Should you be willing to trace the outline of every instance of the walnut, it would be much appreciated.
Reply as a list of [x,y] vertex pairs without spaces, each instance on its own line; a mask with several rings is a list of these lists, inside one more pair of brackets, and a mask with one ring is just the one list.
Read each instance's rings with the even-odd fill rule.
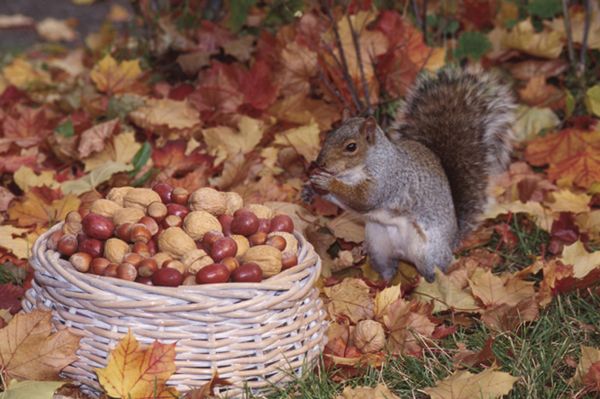
[[197,249],[184,255],[181,260],[187,268],[188,272],[195,273],[205,266],[215,263],[213,259],[202,249]]
[[110,218],[112,218],[115,212],[124,208],[117,203],[111,200],[101,198],[94,201],[91,206],[90,211],[97,214]]
[[113,263],[119,264],[123,261],[123,257],[130,251],[129,245],[124,241],[120,239],[116,238],[109,238],[106,242],[104,248],[104,257]]
[[237,246],[237,251],[235,257],[242,257],[250,247],[250,245],[249,241],[245,236],[241,235],[231,235],[231,238],[236,242]]
[[172,260],[173,258],[171,254],[166,252],[158,252],[152,257],[156,262],[159,268],[161,268],[164,262],[167,261]]
[[194,211],[189,213],[185,218],[183,224],[183,228],[188,235],[194,240],[199,240],[203,238],[204,234],[210,231],[215,231],[222,232],[222,227],[217,218],[207,211]]
[[158,241],[159,250],[162,252],[166,252],[176,259],[180,258],[187,253],[197,249],[194,240],[182,229],[178,227],[170,227],[162,232],[159,236]]
[[112,220],[116,227],[125,223],[137,223],[145,214],[143,210],[138,208],[122,208],[113,213]]
[[124,202],[123,200],[125,196],[129,191],[133,189],[133,187],[127,186],[123,187],[116,187],[111,189],[108,193],[106,197],[107,200],[110,200],[116,203],[120,206],[124,206]]
[[220,215],[226,212],[226,199],[224,193],[218,191],[212,188],[204,187],[193,192],[189,198],[189,207],[194,211],[205,211],[213,215]]
[[250,204],[246,206],[246,208],[255,214],[258,218],[265,219],[271,219],[274,215],[274,213],[272,209],[264,205],[258,204]]
[[286,243],[286,247],[282,250],[282,254],[287,255],[298,255],[298,241],[293,234],[286,232],[279,231],[275,232],[268,233],[268,238],[274,236],[280,236],[285,239]]
[[232,214],[239,209],[243,208],[243,200],[241,196],[237,193],[233,192],[227,192],[223,194],[225,195],[226,209],[225,213],[230,215]]
[[273,247],[266,245],[257,245],[248,249],[242,258],[242,262],[246,263],[250,262],[255,263],[262,269],[264,277],[270,277],[280,272],[282,267],[282,256],[280,251]]
[[145,210],[147,206],[154,202],[161,201],[159,194],[153,190],[148,188],[133,188],[127,192],[123,199],[124,207],[131,208],[137,208]]
[[353,333],[353,338],[355,346],[363,353],[371,353],[380,351],[385,346],[385,333],[383,327],[379,322],[372,320],[362,320],[355,326]]

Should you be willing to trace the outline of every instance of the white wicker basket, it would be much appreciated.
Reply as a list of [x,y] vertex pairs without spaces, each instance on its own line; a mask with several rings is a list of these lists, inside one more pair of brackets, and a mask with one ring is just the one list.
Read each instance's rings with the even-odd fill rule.
[[130,328],[141,343],[149,343],[156,339],[166,343],[176,342],[176,372],[167,383],[181,391],[201,386],[209,381],[214,371],[232,382],[233,386],[218,388],[219,393],[229,397],[241,397],[246,387],[256,392],[299,375],[305,367],[310,367],[325,345],[326,335],[325,313],[314,284],[320,274],[321,263],[312,246],[299,234],[295,234],[300,244],[298,265],[260,283],[228,283],[209,285],[170,287],[158,287],[78,272],[55,251],[47,249],[47,240],[50,234],[62,227],[60,223],[41,236],[34,245],[31,263],[35,271],[33,286],[26,294],[23,305],[26,312],[36,308],[54,310],[53,323],[58,330],[67,327],[83,337],[78,352],[79,360],[64,369],[63,376],[80,382],[92,393],[100,390],[94,368],[106,367],[108,353]]

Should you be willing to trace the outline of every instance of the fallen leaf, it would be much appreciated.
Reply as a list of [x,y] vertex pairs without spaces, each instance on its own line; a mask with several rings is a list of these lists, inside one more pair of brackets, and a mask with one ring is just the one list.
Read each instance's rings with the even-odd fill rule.
[[367,387],[357,387],[353,388],[348,386],[345,387],[342,394],[337,396],[336,399],[401,399],[397,395],[393,394],[386,385],[382,384],[378,384],[375,388]]
[[20,14],[6,15],[2,14],[0,17],[0,28],[4,29],[11,28],[26,27],[31,26],[36,22],[33,18]]
[[564,45],[561,33],[547,28],[538,33],[533,26],[530,18],[520,22],[508,33],[503,38],[502,43],[505,47],[514,49],[539,57],[554,59],[558,58],[562,51]]
[[552,213],[544,208],[539,202],[529,201],[525,203],[519,201],[515,201],[510,203],[500,204],[497,203],[487,208],[484,214],[484,218],[492,219],[497,217],[498,215],[510,213],[526,213],[532,215],[534,218],[536,225],[543,229],[543,230],[550,231],[553,219]]
[[523,323],[536,320],[539,316],[539,306],[535,297],[532,296],[527,299],[524,299],[515,306],[507,304],[503,304],[486,309],[481,315],[481,320],[488,326],[493,329],[500,331],[514,331]]
[[415,289],[413,296],[420,301],[427,303],[433,302],[433,313],[444,311],[450,309],[461,312],[476,312],[481,309],[477,304],[473,295],[466,291],[453,279],[436,268],[436,278],[433,283],[429,283],[422,279],[419,284]]
[[573,265],[573,277],[580,279],[584,277],[593,270],[600,267],[600,251],[588,253],[582,242],[578,240],[574,243],[564,248],[561,259],[560,259],[564,264]]
[[37,192],[31,190],[26,192],[22,200],[18,202],[14,201],[8,212],[10,219],[17,221],[17,226],[30,226],[35,224],[45,226],[63,220],[70,211],[78,210],[81,201],[74,195],[69,195],[56,199],[45,199]]
[[95,369],[100,383],[108,395],[115,398],[130,399],[139,399],[168,397],[169,393],[177,395],[175,389],[166,387],[166,382],[175,371],[175,344],[163,344],[155,340],[149,347],[142,349],[130,329],[128,334],[122,338],[117,347],[110,352],[107,367]]
[[4,187],[0,186],[0,212],[3,212],[7,210],[11,202],[15,197],[13,193],[11,191]]
[[333,219],[327,222],[327,227],[332,230],[332,231],[335,236],[354,243],[362,243],[365,239],[364,222],[361,216],[355,213],[345,212]]
[[111,94],[123,93],[129,90],[135,84],[142,73],[139,64],[139,60],[135,60],[123,61],[119,63],[109,54],[94,66],[90,73],[90,77],[99,91]]
[[586,213],[590,211],[589,205],[591,198],[591,196],[584,193],[579,193],[577,194],[567,189],[563,189],[552,193],[553,202],[547,204],[550,209],[555,213],[566,212],[571,212],[575,214],[582,213]]
[[37,23],[36,28],[38,34],[44,39],[50,41],[71,41],[75,40],[77,35],[75,30],[71,27],[68,21],[55,19],[55,18],[48,17]]
[[20,259],[28,259],[31,254],[31,244],[24,238],[14,238],[13,235],[17,236],[21,236],[26,233],[28,229],[17,228],[10,225],[0,226],[0,246],[8,250]]
[[600,85],[597,84],[586,91],[586,95],[585,102],[588,111],[596,116],[600,116]]
[[480,299],[485,306],[490,307],[505,304],[509,306],[515,306],[523,300],[533,296],[535,292],[532,282],[526,282],[522,280],[515,279],[511,279],[507,281],[495,275],[489,270],[485,270],[478,269],[468,280],[474,296]]
[[30,313],[20,313],[15,316],[6,327],[0,330],[0,359],[5,377],[25,380],[47,380],[58,377],[58,372],[77,359],[75,353],[79,346],[79,342],[81,338],[71,333],[69,329],[64,329],[52,334],[53,328],[51,322],[52,312],[35,310]]
[[369,292],[369,288],[363,280],[352,278],[345,278],[342,282],[331,287],[324,287],[324,293],[330,299],[327,308],[328,312],[332,320],[336,320],[340,317],[345,317],[355,323],[361,320],[369,319],[373,318],[375,303]]
[[30,63],[22,58],[17,57],[9,64],[4,67],[2,71],[4,78],[11,84],[21,89],[26,89],[31,85],[38,83],[46,84],[50,82],[50,75],[46,72],[40,69],[36,68]]
[[589,188],[595,183],[600,182],[600,150],[588,147],[581,152],[550,166],[548,170],[548,177],[553,180],[557,181],[558,185],[575,185],[585,189]]
[[214,388],[221,386],[228,386],[232,384],[225,378],[220,378],[217,371],[214,371],[210,381],[209,381],[200,387],[186,392],[182,399],[207,399],[215,397]]
[[458,349],[459,349],[453,357],[454,364],[462,368],[471,368],[486,365],[497,364],[498,361],[492,349],[495,338],[489,336],[486,340],[481,350],[477,352],[467,349],[463,343],[457,343]]
[[0,309],[8,310],[12,314],[18,313],[21,309],[21,300],[24,295],[26,290],[21,286],[10,283],[6,283],[4,284],[0,284]]
[[188,101],[179,101],[168,99],[157,99],[147,98],[144,105],[136,109],[129,113],[129,117],[136,125],[148,130],[164,135],[171,136],[176,136],[176,138],[181,138],[181,136],[191,136],[191,134],[199,129],[201,125],[200,114]]
[[383,322],[386,328],[389,333],[386,345],[387,350],[395,354],[407,354],[416,355],[420,353],[421,349],[421,342],[422,338],[430,338],[435,329],[435,324],[424,314],[419,312],[420,309],[412,303],[402,299],[398,299],[388,307],[383,317]]
[[557,87],[546,83],[546,78],[542,75],[538,75],[531,78],[523,89],[519,90],[519,95],[524,102],[531,106],[550,107],[553,109],[562,109],[564,106],[564,92]]
[[577,368],[576,372],[572,380],[573,382],[578,383],[582,383],[584,377],[588,372],[591,366],[596,363],[600,362],[600,349],[588,346],[581,345],[581,354]]
[[78,150],[79,156],[82,158],[86,158],[91,154],[103,150],[108,139],[116,131],[119,121],[118,117],[114,119],[97,125],[96,125],[85,131],[81,134]]
[[494,370],[492,367],[477,374],[473,374],[467,371],[458,371],[438,383],[435,387],[423,389],[425,393],[431,396],[431,399],[464,399],[483,398],[490,399],[499,398],[507,394],[511,391],[514,384],[520,378],[514,377],[507,373]]
[[265,127],[262,121],[245,116],[241,116],[238,122],[238,127],[237,131],[227,126],[219,126],[207,129],[203,129],[202,133],[210,154],[216,157],[215,164],[219,164],[228,157],[232,157],[239,153],[246,154],[254,149],[263,137]]
[[383,316],[387,309],[387,307],[401,297],[401,286],[398,284],[386,288],[376,294],[375,299],[375,315],[377,319],[382,319]]
[[311,124],[287,130],[277,134],[273,143],[276,145],[287,146],[291,146],[308,162],[314,161],[317,157],[320,150],[320,133],[318,125],[313,121]]
[[558,117],[550,108],[530,107],[523,105],[519,105],[516,112],[517,118],[514,129],[515,136],[518,142],[535,138],[537,134],[543,130],[552,129],[559,125],[560,121]]
[[0,394],[0,399],[58,399],[55,395],[55,393],[59,388],[67,383],[66,381],[18,381],[13,379],[8,384],[8,389]]
[[543,166],[547,164],[556,164],[562,161],[567,160],[583,152],[588,148],[592,148],[596,150],[600,151],[600,132],[592,132],[571,128],[567,128],[557,133],[549,134],[535,139],[528,143],[525,153],[525,157],[528,162],[535,166]]
[[110,161],[94,169],[86,175],[78,179],[65,181],[61,185],[62,192],[68,195],[70,194],[78,196],[86,192],[91,191],[101,184],[109,180],[115,174],[121,172],[129,171],[133,169],[133,165],[129,165],[119,162]]
[[103,150],[93,154],[83,160],[85,167],[85,171],[88,172],[99,168],[106,164],[111,162],[125,164],[131,164],[134,157],[140,149],[142,145],[135,140],[135,133],[132,131],[127,131],[113,136],[105,145]]
[[26,192],[32,187],[46,186],[52,188],[58,187],[58,183],[55,179],[55,171],[42,171],[39,175],[34,172],[33,169],[27,166],[22,166],[13,173],[13,179],[17,185],[22,191]]

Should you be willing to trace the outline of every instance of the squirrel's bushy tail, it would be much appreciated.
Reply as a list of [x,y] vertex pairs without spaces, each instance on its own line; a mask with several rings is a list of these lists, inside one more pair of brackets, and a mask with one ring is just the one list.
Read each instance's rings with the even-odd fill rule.
[[405,106],[401,110],[397,123],[390,138],[394,140],[410,139],[421,142],[438,156],[449,180],[456,212],[460,237],[464,237],[476,224],[478,216],[483,210],[487,201],[487,188],[490,176],[504,170],[510,159],[512,132],[515,104],[510,90],[495,76],[477,69],[445,68],[432,75],[422,74],[407,97]]

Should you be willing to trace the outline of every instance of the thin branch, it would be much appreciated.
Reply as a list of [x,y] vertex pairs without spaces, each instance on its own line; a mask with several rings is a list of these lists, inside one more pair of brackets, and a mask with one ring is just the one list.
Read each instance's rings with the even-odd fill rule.
[[417,0],[412,0],[411,2],[413,10],[413,12],[415,16],[415,21],[417,25],[417,26],[420,30],[424,30],[421,28],[423,28],[421,22],[419,8],[417,2]]
[[356,53],[357,61],[360,73],[361,82],[362,86],[367,107],[366,111],[370,116],[372,112],[372,105],[370,99],[368,86],[365,75],[364,68],[362,61],[362,56],[360,44],[359,35],[357,31],[352,24],[349,14],[346,14],[346,18],[350,29],[354,47]]
[[564,23],[565,31],[567,35],[567,41],[568,55],[571,66],[574,70],[576,70],[574,49],[573,44],[573,40],[568,5],[569,0],[562,0],[562,4],[564,19]]
[[579,73],[583,74],[585,70],[586,60],[586,56],[588,44],[588,40],[590,27],[591,23],[591,14],[592,12],[591,7],[590,0],[584,0],[585,13],[584,18],[584,28],[582,42],[582,46],[580,50],[580,62],[579,69],[580,67]]
[[[338,57],[336,56],[334,51],[328,43],[323,42],[323,47],[329,56],[333,59],[336,66],[340,71],[344,71],[344,67]],[[354,107],[359,112],[362,106],[358,101],[358,95],[352,92],[352,88],[355,86],[349,86],[349,85],[344,74],[343,78],[349,88],[349,89]]]
[[427,14],[428,0],[423,0],[423,8],[421,17],[422,19],[422,24],[421,22],[423,35],[423,40],[425,44],[428,44],[427,37]]
[[357,91],[349,72],[348,64],[337,25],[331,9],[330,7],[325,7],[327,14],[328,18],[331,23],[337,47],[340,54],[340,58],[343,66],[342,71],[343,75],[355,103],[358,104],[358,111],[362,110],[363,105],[358,96]]
[[342,96],[340,92],[334,86],[331,81],[329,81],[325,75],[322,70],[322,68],[319,68],[319,78],[323,83],[326,89],[341,103],[343,107],[348,108],[350,106],[347,102],[344,96]]

